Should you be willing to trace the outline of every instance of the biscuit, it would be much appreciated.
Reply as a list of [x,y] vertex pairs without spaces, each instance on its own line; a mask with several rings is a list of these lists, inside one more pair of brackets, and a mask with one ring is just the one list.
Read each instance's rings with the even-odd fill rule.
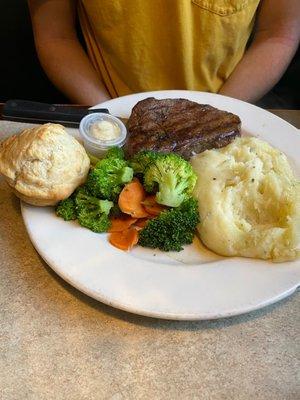
[[49,123],[33,128],[24,130],[21,134],[12,136],[0,144],[0,172],[3,176],[16,195],[24,201],[30,204],[41,206],[56,205],[59,201],[68,197],[77,187],[85,182],[90,166],[90,160],[84,148],[77,140],[67,133],[62,125]]

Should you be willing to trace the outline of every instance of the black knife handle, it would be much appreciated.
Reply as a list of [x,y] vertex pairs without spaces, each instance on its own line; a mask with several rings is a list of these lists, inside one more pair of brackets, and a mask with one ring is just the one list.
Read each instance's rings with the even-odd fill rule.
[[37,123],[56,122],[71,126],[78,126],[82,118],[89,113],[100,112],[109,113],[108,109],[96,109],[90,110],[85,107],[75,107],[56,105],[24,100],[8,100],[4,105],[2,113],[2,118],[10,120]]

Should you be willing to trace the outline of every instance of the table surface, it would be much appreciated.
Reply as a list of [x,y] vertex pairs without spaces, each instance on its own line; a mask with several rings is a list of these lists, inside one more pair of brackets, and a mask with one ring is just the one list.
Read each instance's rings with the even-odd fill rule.
[[[0,178],[0,352],[0,398],[7,400],[111,399],[115,400],[140,399],[269,400],[295,400],[300,398],[300,385],[299,334],[300,322],[299,313],[300,299],[299,292],[276,304],[246,315],[214,321],[184,322],[158,320],[134,315],[111,308],[88,297],[75,289],[58,277],[42,260],[32,246],[22,221],[18,200]],[[0,140],[24,128],[25,124],[0,121]],[[277,114],[300,128],[300,111],[284,110],[271,110]]]

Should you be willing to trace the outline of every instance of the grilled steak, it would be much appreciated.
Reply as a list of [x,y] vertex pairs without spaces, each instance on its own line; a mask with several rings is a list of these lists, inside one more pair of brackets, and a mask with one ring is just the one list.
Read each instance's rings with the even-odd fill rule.
[[208,149],[224,147],[240,135],[240,126],[241,122],[238,116],[228,112],[219,110],[209,105],[198,103],[184,99],[166,99],[158,100],[154,98],[146,98],[135,105],[127,124],[128,136],[125,146],[126,155],[129,157],[141,150],[151,150],[167,152],[175,152],[188,159],[193,155]]

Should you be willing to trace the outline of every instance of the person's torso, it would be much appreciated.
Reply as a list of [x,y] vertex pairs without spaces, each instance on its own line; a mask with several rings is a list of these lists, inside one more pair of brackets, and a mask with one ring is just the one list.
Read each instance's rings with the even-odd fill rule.
[[259,0],[81,0],[79,6],[79,15],[89,54],[94,66],[101,75],[112,97],[143,91],[169,89],[185,89],[217,92],[231,73],[243,55],[253,27],[255,15]]

